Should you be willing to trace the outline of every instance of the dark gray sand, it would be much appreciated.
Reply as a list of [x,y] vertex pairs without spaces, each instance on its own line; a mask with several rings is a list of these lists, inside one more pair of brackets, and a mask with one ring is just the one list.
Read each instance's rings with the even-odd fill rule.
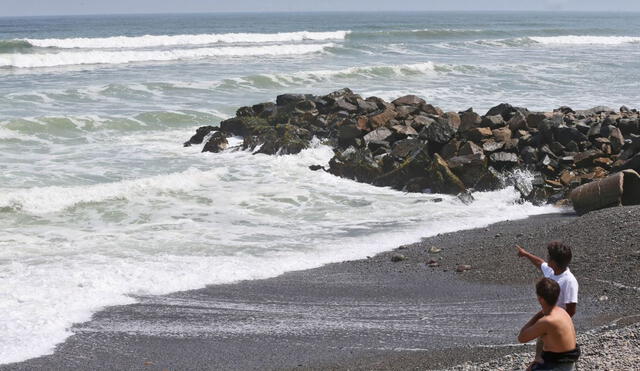
[[[328,265],[317,269],[289,273],[276,278],[216,286],[164,296],[140,297],[139,304],[108,308],[94,315],[91,321],[74,326],[75,335],[57,347],[53,355],[4,366],[0,370],[229,370],[242,369],[440,369],[471,361],[464,369],[482,369],[487,366],[473,366],[510,354],[530,351],[531,347],[515,344],[515,337],[521,325],[538,309],[533,292],[533,283],[539,274],[528,262],[517,258],[513,245],[517,243],[543,256],[546,242],[552,239],[563,239],[574,247],[573,271],[580,283],[580,299],[576,321],[579,332],[594,331],[613,322],[627,324],[635,322],[640,311],[640,207],[626,207],[599,211],[580,217],[570,214],[551,214],[495,224],[490,227],[441,235],[369,259]],[[455,266],[468,263],[472,270],[456,274]],[[391,262],[393,254],[403,254],[407,260]],[[426,266],[429,260],[439,261],[440,267]]]

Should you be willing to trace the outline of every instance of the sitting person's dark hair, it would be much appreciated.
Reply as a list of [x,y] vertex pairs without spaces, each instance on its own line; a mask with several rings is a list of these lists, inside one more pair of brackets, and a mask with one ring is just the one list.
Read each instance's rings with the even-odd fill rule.
[[537,282],[536,287],[536,293],[539,297],[543,298],[548,305],[555,306],[557,302],[558,298],[560,294],[560,287],[558,283],[553,280],[549,278],[542,278]]
[[571,248],[563,243],[559,241],[553,241],[548,244],[547,248],[548,250],[549,260],[553,260],[557,264],[558,268],[563,270],[567,268],[572,258]]

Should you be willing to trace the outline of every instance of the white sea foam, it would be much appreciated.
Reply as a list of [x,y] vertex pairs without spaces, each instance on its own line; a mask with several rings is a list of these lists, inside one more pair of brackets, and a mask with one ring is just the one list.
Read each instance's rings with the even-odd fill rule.
[[137,48],[202,45],[221,43],[254,43],[306,41],[343,40],[351,31],[340,31],[318,32],[303,31],[297,32],[265,33],[235,33],[213,34],[173,35],[118,36],[101,38],[27,39],[21,40],[37,47],[50,47],[70,49],[75,48],[89,48],[93,49],[108,48]]
[[566,36],[540,37],[529,37],[527,38],[541,44],[545,44],[549,45],[556,44],[581,45],[590,44],[613,45],[618,45],[630,43],[640,43],[640,37],[622,36],[597,36],[575,35],[570,35]]
[[129,200],[149,193],[176,192],[184,192],[198,188],[205,181],[214,181],[218,179],[221,171],[202,171],[192,168],[182,173],[162,175],[146,178],[86,186],[66,187],[53,186],[49,187],[37,187],[24,190],[16,190],[2,189],[0,193],[0,208],[9,208],[33,214],[43,214],[60,211],[81,204],[102,202],[112,200]]
[[[315,82],[346,78],[358,78],[395,77],[410,76],[420,74],[434,74],[439,71],[443,71],[451,66],[443,64],[436,64],[429,62],[410,64],[386,65],[381,65],[354,67],[332,70],[324,70],[302,71],[284,74],[262,74],[257,76],[268,79],[273,82],[281,85],[298,84],[302,82]],[[236,83],[243,85],[256,83],[256,75],[236,79]]]
[[[476,201],[468,206],[451,196],[440,196],[445,200],[437,204],[428,201],[433,195],[408,194],[309,171],[309,164],[326,164],[333,153],[329,147],[318,146],[290,156],[251,155],[247,152],[225,152],[209,156],[192,147],[184,149],[203,161],[210,159],[206,170],[191,169],[176,173],[96,185],[64,187],[40,187],[17,190],[3,189],[0,201],[5,229],[0,227],[0,260],[12,262],[0,267],[0,301],[4,315],[0,319],[0,363],[18,361],[51,352],[54,346],[70,335],[70,324],[88,320],[93,312],[105,306],[134,302],[130,294],[161,294],[239,280],[271,277],[287,271],[316,267],[326,263],[365,257],[433,234],[486,225],[500,220],[520,218],[554,209],[515,204],[517,193],[512,189],[476,194]],[[44,225],[22,225],[20,216],[33,215]],[[7,224],[14,215],[16,224]]]
[[25,68],[48,67],[89,64],[119,64],[136,62],[167,61],[200,59],[210,57],[261,56],[297,55],[319,52],[335,45],[330,43],[323,44],[290,44],[237,47],[227,47],[184,49],[144,51],[69,51],[54,53],[10,54],[4,55],[0,54],[0,67],[12,67]]

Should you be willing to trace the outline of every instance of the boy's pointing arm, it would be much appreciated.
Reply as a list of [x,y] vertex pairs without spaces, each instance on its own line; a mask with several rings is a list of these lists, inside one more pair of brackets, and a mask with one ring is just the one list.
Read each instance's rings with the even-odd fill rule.
[[531,263],[539,269],[541,269],[541,265],[545,262],[544,260],[526,251],[525,249],[518,245],[515,246],[518,251],[518,256],[527,258]]

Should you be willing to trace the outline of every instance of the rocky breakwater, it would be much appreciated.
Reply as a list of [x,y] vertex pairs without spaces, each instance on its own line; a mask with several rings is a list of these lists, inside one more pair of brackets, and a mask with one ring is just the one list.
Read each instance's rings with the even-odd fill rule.
[[[503,174],[518,169],[525,169],[535,174],[533,183],[515,181],[515,185],[525,199],[538,204],[549,202],[565,202],[569,191],[577,186],[605,177],[610,173],[625,169],[640,170],[640,113],[622,106],[618,111],[602,106],[586,110],[574,110],[565,106],[548,112],[537,112],[503,103],[492,108],[483,116],[470,109],[458,112],[446,112],[414,95],[403,96],[391,102],[375,97],[364,98],[348,89],[342,89],[324,96],[289,94],[279,95],[275,101],[239,108],[235,117],[222,121],[219,126],[202,126],[184,145],[204,144],[203,151],[218,152],[228,147],[227,137],[238,136],[243,138],[242,149],[270,155],[298,153],[309,146],[314,136],[334,148],[335,155],[325,170],[335,175],[379,186],[387,186],[411,192],[429,192],[457,194],[470,190],[493,190],[505,185]],[[311,166],[312,170],[321,170],[322,166]]]

